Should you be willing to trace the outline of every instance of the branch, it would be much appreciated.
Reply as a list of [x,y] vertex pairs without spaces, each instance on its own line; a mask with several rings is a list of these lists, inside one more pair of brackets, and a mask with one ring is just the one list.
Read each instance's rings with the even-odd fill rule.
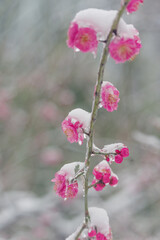
[[102,82],[103,82],[104,70],[107,60],[109,54],[109,50],[108,48],[112,38],[113,34],[114,34],[117,32],[117,28],[121,17],[124,11],[127,4],[128,4],[129,0],[126,0],[124,4],[120,9],[117,14],[114,20],[110,31],[105,42],[105,46],[103,52],[99,68],[98,74],[98,78],[96,84],[96,89],[95,93],[93,97],[93,102],[92,107],[91,118],[88,137],[87,142],[86,156],[85,163],[85,178],[84,191],[85,197],[84,201],[85,211],[85,226],[89,225],[88,224],[89,218],[90,220],[88,209],[88,178],[89,172],[90,158],[92,154],[93,146],[93,138],[94,126],[95,124],[98,111],[98,107],[100,99],[100,94]]

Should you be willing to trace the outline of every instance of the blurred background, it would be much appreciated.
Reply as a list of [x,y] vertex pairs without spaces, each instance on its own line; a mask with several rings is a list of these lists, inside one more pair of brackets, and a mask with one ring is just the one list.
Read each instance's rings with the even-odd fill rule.
[[[103,46],[99,46],[96,60],[91,54],[74,53],[72,49],[67,48],[66,43],[67,29],[76,12],[86,8],[93,7],[105,9],[119,9],[119,0],[66,0],[26,0],[0,0],[0,7],[0,240],[55,240],[63,240],[74,231],[82,221],[84,215],[82,189],[80,191],[77,199],[72,201],[64,201],[53,192],[53,185],[50,181],[63,164],[74,161],[84,161],[85,151],[85,143],[81,147],[76,144],[70,144],[62,132],[61,123],[70,110],[79,107],[91,112],[92,97]],[[133,62],[122,64],[116,64],[110,58],[106,68],[104,80],[111,81],[120,91],[120,99],[118,111],[110,113],[102,109],[99,112],[96,127],[95,142],[99,147],[116,142],[122,142],[130,148],[130,157],[120,165],[114,165],[113,170],[119,177],[119,184],[116,188],[106,187],[101,193],[90,189],[89,196],[89,205],[105,208],[109,214],[114,240],[160,240],[160,180],[159,176],[160,168],[160,68],[160,56],[159,52],[160,46],[160,4],[159,0],[150,1],[144,0],[144,5],[134,14],[124,17],[128,23],[133,23],[140,33],[143,49]],[[92,162],[92,167],[101,159],[96,157]]]

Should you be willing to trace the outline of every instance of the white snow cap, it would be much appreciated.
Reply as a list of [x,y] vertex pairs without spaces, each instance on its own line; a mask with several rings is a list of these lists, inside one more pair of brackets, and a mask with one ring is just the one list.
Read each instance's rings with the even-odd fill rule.
[[84,167],[84,163],[80,162],[74,162],[66,164],[59,170],[66,173],[67,175],[67,177],[70,181],[75,175],[75,173],[76,167],[80,169],[82,169]]
[[79,122],[83,124],[83,129],[86,131],[90,130],[89,129],[90,121],[91,117],[91,113],[88,112],[82,109],[78,108],[75,109],[70,112],[69,112],[68,116],[74,119],[79,121]]
[[97,231],[105,235],[106,237],[109,233],[109,227],[110,229],[109,222],[109,218],[107,213],[104,209],[95,207],[90,207],[89,209],[89,213],[91,221],[91,227],[97,226],[95,227],[97,227]]
[[[75,17],[72,21],[77,23],[79,27],[90,27],[94,28],[97,33],[98,40],[106,40],[107,37],[111,28],[113,22],[116,16],[117,12],[116,10],[110,10],[110,11],[99,9],[94,8],[90,8],[81,11],[77,13]],[[126,24],[125,22],[121,17],[118,27],[118,32],[117,30],[118,35],[122,36],[127,37],[133,38],[134,36],[139,34],[137,30],[135,29],[133,25],[129,24]]]
[[115,153],[115,150],[120,150],[126,146],[122,143],[115,143],[113,144],[105,145],[102,150],[103,152],[107,154],[111,153]]
[[95,168],[98,167],[106,168],[110,168],[110,167],[107,161],[105,160],[103,160],[95,166]]

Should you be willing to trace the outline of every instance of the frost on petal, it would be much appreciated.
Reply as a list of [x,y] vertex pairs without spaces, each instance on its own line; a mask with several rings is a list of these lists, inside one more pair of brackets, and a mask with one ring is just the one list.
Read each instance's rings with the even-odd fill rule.
[[117,63],[122,63],[129,60],[133,60],[134,57],[139,54],[141,46],[140,38],[138,36],[134,36],[134,38],[122,37],[116,36],[111,42],[109,46],[109,51],[111,56],[116,62]]
[[77,142],[81,145],[83,142],[85,136],[85,132],[88,132],[90,122],[90,118],[91,114],[82,109],[75,109],[71,111],[62,123],[62,129],[65,134],[66,135],[69,142],[74,143],[72,142]]
[[[139,5],[143,3],[143,0],[130,0],[128,4],[127,5],[126,9],[128,13],[131,13],[137,11],[139,7]],[[124,4],[124,0],[122,0],[122,4]]]
[[118,106],[118,102],[120,101],[119,95],[119,91],[114,86],[112,83],[105,81],[104,81],[101,88],[101,98],[100,103],[107,111],[111,112],[115,110],[117,110]]
[[102,237],[104,234],[104,236],[107,240],[111,240],[111,232],[109,224],[109,220],[107,212],[103,209],[102,208],[90,207],[89,209],[89,213],[91,221],[90,224],[90,228],[93,229],[96,227],[97,233],[97,235]]

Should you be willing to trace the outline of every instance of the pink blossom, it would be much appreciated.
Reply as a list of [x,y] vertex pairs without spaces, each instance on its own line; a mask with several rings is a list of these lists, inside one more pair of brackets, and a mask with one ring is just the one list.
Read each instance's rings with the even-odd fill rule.
[[109,82],[103,82],[101,89],[101,102],[100,102],[102,106],[106,109],[107,109],[107,111],[111,112],[115,110],[117,110],[118,106],[118,102],[120,101],[119,95],[119,91],[113,86],[115,85],[113,85]]
[[96,234],[96,240],[107,240],[107,239],[103,234],[99,232],[99,233]]
[[118,183],[118,178],[116,174],[112,174],[111,178],[110,179],[110,183],[109,181],[110,186],[116,186]]
[[119,164],[123,161],[123,157],[119,154],[118,153],[115,157],[115,162]]
[[50,181],[55,182],[54,189],[58,195],[62,197],[63,198],[65,198],[66,184],[66,175],[62,173],[58,172],[55,174],[55,178]]
[[96,230],[92,229],[89,233],[88,231],[88,235],[90,238],[95,236],[96,234]]
[[67,117],[62,123],[62,129],[65,134],[66,134],[68,141],[72,143],[75,142],[80,142],[81,145],[83,143],[84,135],[82,127],[82,125],[79,121],[74,119],[70,117]]
[[[105,188],[105,183],[101,182],[99,182],[95,179],[93,179],[92,184],[92,185],[95,184],[97,185],[94,186],[94,188],[96,191],[100,191],[103,190],[104,186]],[[98,184],[96,184],[96,183],[97,183]]]
[[99,172],[98,169],[94,168],[93,170],[93,174],[96,178],[97,180],[101,180],[103,177],[103,173]]
[[[143,0],[130,0],[128,4],[127,5],[126,9],[128,13],[131,13],[137,11],[140,4],[143,3]],[[122,0],[122,4],[124,4],[124,0]]]
[[141,46],[140,38],[138,36],[134,36],[134,38],[118,37],[117,35],[111,42],[109,46],[109,51],[111,56],[116,62],[117,63],[122,63],[128,60],[133,60],[134,57],[139,54],[139,53]]
[[109,165],[106,161],[102,161],[97,165],[95,166],[93,170],[93,174],[97,180],[103,180],[104,175],[106,179],[107,175],[109,178],[111,175],[111,170]]
[[85,136],[89,130],[91,114],[83,109],[78,108],[76,109],[71,110],[68,115],[62,123],[62,129],[65,134],[66,134],[68,141],[72,142],[70,143],[77,142],[81,145]]
[[63,172],[60,171],[55,174],[55,178],[51,181],[55,183],[54,187],[54,191],[55,190],[57,194],[63,198],[67,199],[71,198],[71,199],[76,197],[76,196],[78,192],[78,185],[77,181],[73,182],[74,183],[69,184],[69,180],[67,178],[67,174]]
[[68,47],[75,49],[77,49],[83,52],[92,52],[96,53],[98,44],[97,38],[97,34],[95,30],[93,28],[89,27],[79,28],[77,23],[73,22],[69,28],[68,33],[68,38],[67,43]]
[[123,158],[124,156],[124,158],[129,156],[129,149],[126,147],[125,147],[121,149],[120,153]]
[[110,182],[110,175],[112,174],[108,173],[105,173],[103,176],[103,183],[105,183],[106,184]]

